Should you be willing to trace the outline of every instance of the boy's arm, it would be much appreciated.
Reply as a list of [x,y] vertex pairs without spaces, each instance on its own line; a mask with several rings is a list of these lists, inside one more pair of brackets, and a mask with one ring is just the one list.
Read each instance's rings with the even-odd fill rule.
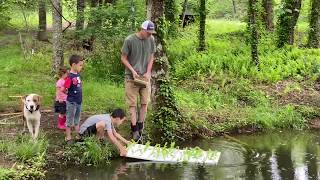
[[118,133],[117,133],[115,129],[113,127],[113,130],[112,130],[115,137],[122,141],[123,143],[128,144],[131,142],[129,141],[124,138]]
[[107,130],[107,133],[112,143],[114,143],[116,145],[120,152],[120,156],[125,156],[127,154],[127,150],[126,149],[116,138],[113,134],[112,130]]

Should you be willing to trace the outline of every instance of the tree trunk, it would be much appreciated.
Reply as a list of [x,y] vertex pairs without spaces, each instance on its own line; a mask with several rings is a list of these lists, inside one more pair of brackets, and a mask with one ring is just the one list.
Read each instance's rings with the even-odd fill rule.
[[155,62],[153,67],[152,78],[153,76],[151,87],[152,91],[151,95],[153,110],[153,118],[152,116],[153,124],[158,128],[154,131],[158,131],[157,136],[162,142],[169,140],[177,140],[180,136],[178,135],[186,130],[181,127],[180,128],[183,118],[180,112],[177,107],[170,80],[169,73],[170,66],[165,50],[165,46],[164,35],[166,30],[163,28],[164,24],[164,0],[148,0],[147,4],[147,8],[149,12],[147,14],[149,19],[155,23],[156,27],[155,41],[156,45]]
[[287,44],[293,45],[294,41],[294,32],[297,21],[300,13],[301,7],[301,1],[303,0],[285,0],[284,3],[282,11],[283,12],[279,15],[278,22],[277,34],[278,38],[277,43],[280,48]]
[[176,0],[165,0],[165,18],[169,23],[168,34],[170,35],[174,35],[177,31],[177,23],[176,25],[177,20],[177,16],[175,16],[179,13],[177,13],[177,9]]
[[233,10],[233,18],[235,19],[237,17],[237,13],[236,4],[235,0],[232,0]]
[[85,0],[77,0],[77,11],[76,26],[76,31],[78,32],[83,30],[84,28],[84,14],[85,4]]
[[39,0],[38,4],[39,6],[39,23],[38,36],[37,34],[38,40],[43,41],[48,41],[48,39],[46,29],[46,5],[45,0]]
[[273,0],[263,0],[263,6],[264,10],[263,17],[266,28],[269,31],[273,31],[274,27],[273,18]]
[[200,51],[204,51],[206,47],[205,40],[205,32],[206,16],[206,1],[204,0],[200,0],[199,17],[200,17],[199,30],[199,46],[198,50]]
[[62,18],[59,13],[59,11],[62,15],[62,11],[61,0],[53,0],[53,7],[54,5],[53,12],[53,16],[52,14],[53,20],[53,72],[57,73],[60,67],[63,66],[64,61],[63,60],[63,48],[62,41],[63,37],[62,32]]
[[310,21],[309,25],[310,29],[309,30],[308,47],[313,48],[319,48],[320,46],[320,1],[318,0],[312,0],[310,17]]
[[257,20],[257,0],[249,0],[248,5],[249,5],[248,10],[248,28],[250,32],[251,36],[250,35],[251,52],[252,60],[255,65],[258,65],[259,61],[258,54],[258,30],[257,25],[258,27]]

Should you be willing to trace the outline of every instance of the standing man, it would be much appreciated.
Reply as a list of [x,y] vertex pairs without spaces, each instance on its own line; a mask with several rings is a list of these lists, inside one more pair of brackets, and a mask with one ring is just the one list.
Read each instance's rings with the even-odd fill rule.
[[[140,138],[142,130],[144,126],[144,122],[147,111],[147,106],[150,98],[151,90],[150,81],[153,63],[154,61],[154,54],[156,51],[154,37],[151,35],[155,33],[155,26],[153,22],[148,20],[144,22],[143,21],[140,31],[134,34],[130,35],[125,39],[122,49],[121,60],[125,67],[125,87],[126,101],[129,106],[130,113],[131,119],[131,127],[133,139],[136,141]],[[144,79],[146,82],[145,86],[140,86],[135,83],[134,79]],[[137,118],[137,99],[139,95],[141,105],[139,115]]]

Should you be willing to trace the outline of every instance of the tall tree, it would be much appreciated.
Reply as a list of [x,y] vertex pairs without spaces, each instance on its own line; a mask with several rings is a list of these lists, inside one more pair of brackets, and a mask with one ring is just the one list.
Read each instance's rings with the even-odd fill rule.
[[263,15],[264,23],[266,27],[267,30],[272,31],[273,31],[274,27],[273,18],[273,0],[263,0],[263,5],[264,11]]
[[39,11],[39,23],[38,36],[37,34],[38,40],[43,41],[48,41],[47,33],[46,28],[47,23],[46,22],[46,1],[44,0],[40,0],[38,1]]
[[85,1],[86,0],[77,0],[77,11],[76,26],[76,31],[79,32],[83,30],[84,26],[84,19],[85,21],[84,17]]
[[297,21],[300,13],[301,7],[301,1],[303,0],[284,0],[282,8],[280,14],[278,18],[277,29],[277,37],[278,35],[277,43],[278,47],[282,47],[286,44],[288,44],[293,45],[294,41],[294,32]]
[[199,45],[198,50],[200,51],[204,51],[206,47],[205,36],[205,32],[206,16],[206,1],[204,0],[200,0],[199,15],[200,20],[199,25]]
[[258,39],[259,37],[258,32],[257,13],[257,9],[258,4],[257,0],[249,0],[248,3],[248,28],[250,32],[250,36],[251,52],[252,59],[253,63],[257,65],[259,63],[258,50]]
[[154,36],[156,44],[155,62],[152,74],[153,80],[151,90],[152,88],[152,103],[154,112],[153,121],[159,128],[162,140],[174,139],[179,133],[179,131],[183,131],[183,129],[179,128],[179,124],[182,120],[182,116],[177,107],[171,86],[170,81],[169,71],[170,67],[168,59],[166,55],[165,48],[165,44],[164,37],[165,33],[164,22],[164,0],[147,0],[147,15],[150,20],[154,22],[156,26],[156,30],[157,34]]
[[168,34],[169,32],[172,36],[172,33],[176,32],[177,28],[177,10],[176,0],[165,0],[165,18],[167,22],[169,22]]
[[309,32],[308,43],[308,47],[315,48],[319,48],[320,46],[320,0],[312,0],[310,18],[309,28],[310,26]]
[[233,10],[233,18],[235,19],[237,17],[237,13],[236,4],[235,0],[232,0]]
[[63,37],[62,30],[62,19],[61,14],[62,16],[62,11],[61,0],[53,0],[53,16],[52,14],[53,20],[53,70],[56,74],[57,73],[60,67],[63,66],[64,61],[63,60],[63,48],[62,41]]

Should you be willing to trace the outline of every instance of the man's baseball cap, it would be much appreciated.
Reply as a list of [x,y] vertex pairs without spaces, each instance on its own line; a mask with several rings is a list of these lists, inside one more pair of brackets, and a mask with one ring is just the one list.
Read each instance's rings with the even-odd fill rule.
[[150,33],[155,34],[156,33],[155,28],[155,26],[153,22],[149,20],[147,20],[143,22],[141,26],[141,28],[145,30]]

